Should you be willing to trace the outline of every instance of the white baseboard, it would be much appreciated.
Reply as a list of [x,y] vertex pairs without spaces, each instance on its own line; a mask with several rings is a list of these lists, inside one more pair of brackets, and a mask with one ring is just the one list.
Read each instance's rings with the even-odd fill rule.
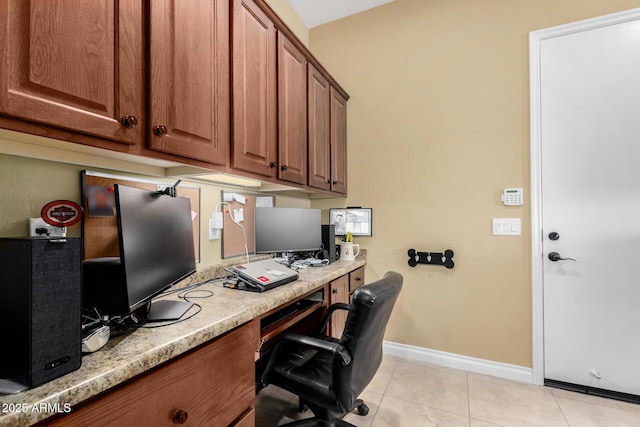
[[527,383],[533,384],[533,376],[532,369],[524,367],[481,359],[450,353],[409,345],[385,341],[384,344],[384,352],[388,355],[417,361],[430,363],[438,365],[496,377]]

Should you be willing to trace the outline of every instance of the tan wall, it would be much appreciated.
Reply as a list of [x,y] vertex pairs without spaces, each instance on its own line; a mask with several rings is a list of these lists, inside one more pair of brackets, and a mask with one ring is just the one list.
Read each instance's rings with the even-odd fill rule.
[[[310,30],[310,49],[351,95],[348,107],[348,196],[347,200],[312,202],[312,207],[360,206],[373,208],[374,237],[355,240],[368,250],[367,280],[378,278],[388,270],[397,270],[405,276],[405,287],[386,336],[391,341],[528,367],[532,366],[529,170],[529,124],[528,32],[640,6],[640,0],[397,0],[387,5]],[[455,269],[421,265],[410,269],[406,253],[409,248],[426,251],[455,250]],[[522,217],[522,237],[492,236],[492,217]],[[524,187],[525,201],[524,207],[504,207],[499,196],[505,187]]]
[[305,46],[309,46],[309,31],[307,27],[288,2],[287,0],[265,0],[269,5],[295,34]]

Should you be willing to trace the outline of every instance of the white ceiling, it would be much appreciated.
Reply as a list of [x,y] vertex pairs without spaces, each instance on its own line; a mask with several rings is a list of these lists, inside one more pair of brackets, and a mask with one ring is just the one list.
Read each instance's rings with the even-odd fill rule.
[[320,25],[379,6],[395,0],[287,0],[300,17],[308,28],[311,28]]

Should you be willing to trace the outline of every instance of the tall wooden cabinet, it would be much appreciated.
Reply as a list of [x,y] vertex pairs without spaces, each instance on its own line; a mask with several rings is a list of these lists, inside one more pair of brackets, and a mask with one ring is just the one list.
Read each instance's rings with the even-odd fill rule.
[[283,33],[279,32],[278,37],[278,151],[279,171],[278,178],[300,184],[307,184],[307,60],[305,56]]
[[309,185],[314,187],[339,193],[346,194],[347,190],[346,172],[347,163],[347,99],[335,88],[331,86],[327,78],[314,67],[310,65],[308,74],[309,86],[308,100],[309,104]]
[[264,11],[252,0],[233,0],[232,21],[232,90],[233,94],[232,109],[233,114],[231,167],[237,169],[275,178],[277,169],[277,124],[276,31],[274,23]]
[[133,0],[124,2],[67,0],[30,1],[26,0],[1,0],[0,5],[0,49],[3,53],[0,65],[0,113],[24,120],[46,124],[130,145],[142,144],[145,125],[144,92],[144,65],[143,0]]
[[347,99],[338,91],[332,87],[330,99],[331,111],[330,127],[331,175],[331,189],[332,191],[346,194],[347,190]]
[[220,165],[225,165],[230,130],[229,119],[230,106],[229,69],[229,3],[225,1],[178,0],[154,0],[149,3],[150,12],[149,39],[150,61],[150,90],[149,141],[152,149]]
[[308,68],[308,157],[309,160],[308,181],[309,186],[326,190],[331,190],[330,125],[330,84],[327,78],[314,66],[310,64]]

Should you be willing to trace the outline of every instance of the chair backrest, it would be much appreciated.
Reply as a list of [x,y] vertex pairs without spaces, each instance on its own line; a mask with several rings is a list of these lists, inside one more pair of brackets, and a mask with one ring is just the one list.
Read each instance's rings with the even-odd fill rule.
[[403,277],[397,272],[387,272],[382,279],[358,288],[352,298],[352,308],[349,312],[340,343],[351,352],[352,362],[346,366],[342,366],[338,361],[334,362],[334,376],[333,381],[337,398],[344,410],[350,410],[355,401],[374,376],[382,361],[384,333],[393,308],[402,287]]

